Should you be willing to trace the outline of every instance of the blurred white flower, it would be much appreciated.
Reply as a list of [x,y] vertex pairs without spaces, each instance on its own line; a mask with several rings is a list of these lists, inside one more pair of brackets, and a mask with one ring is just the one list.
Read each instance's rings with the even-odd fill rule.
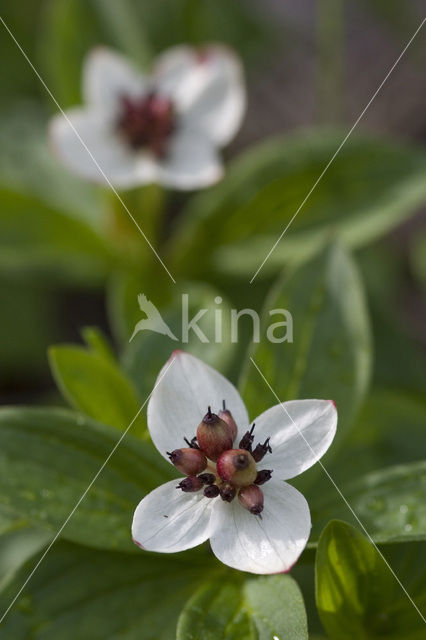
[[307,543],[311,526],[309,508],[303,495],[285,481],[303,472],[315,463],[330,446],[336,431],[337,414],[334,402],[326,400],[295,400],[275,406],[260,415],[251,429],[245,406],[236,388],[219,373],[189,354],[179,351],[172,355],[174,362],[165,364],[148,404],[148,425],[152,439],[159,452],[187,476],[179,481],[170,481],[154,490],[142,500],[135,511],[132,529],[134,542],[148,551],[175,552],[191,548],[209,539],[214,553],[223,563],[237,569],[258,574],[267,574],[288,571],[296,561]]
[[245,109],[245,93],[242,68],[239,60],[229,49],[220,45],[211,45],[201,49],[194,49],[187,46],[177,46],[165,52],[157,58],[151,76],[140,75],[123,56],[105,48],[97,48],[88,55],[83,66],[83,94],[86,106],[69,110],[65,116],[59,114],[51,119],[50,132],[53,149],[59,159],[69,168],[87,179],[104,182],[105,178],[75,133],[75,129],[111,183],[118,188],[129,188],[154,181],[177,189],[193,189],[205,187],[217,181],[222,176],[222,165],[217,148],[228,143],[239,128]]

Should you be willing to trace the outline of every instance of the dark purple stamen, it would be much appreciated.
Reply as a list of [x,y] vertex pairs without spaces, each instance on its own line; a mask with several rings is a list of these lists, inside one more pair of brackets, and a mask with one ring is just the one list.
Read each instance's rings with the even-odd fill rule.
[[214,474],[210,473],[203,473],[198,476],[198,478],[206,485],[211,485],[215,483],[216,477]]
[[255,479],[254,483],[257,485],[261,485],[271,479],[272,474],[273,470],[262,470],[257,473],[256,479]]
[[250,452],[251,452],[252,448],[252,444],[254,439],[253,431],[254,432],[255,425],[254,423],[250,430],[245,433],[239,444],[239,449],[244,449]]
[[220,492],[219,487],[215,484],[205,487],[204,492],[203,492],[205,497],[210,498],[214,498],[218,496]]
[[222,499],[226,502],[232,502],[236,495],[236,489],[230,484],[224,484],[220,489],[220,495]]
[[201,449],[200,448],[197,442],[197,438],[195,437],[192,438],[190,442],[185,436],[184,439],[184,440],[187,445],[191,448],[197,449]]
[[145,96],[137,97],[123,95],[120,99],[121,111],[116,125],[118,132],[122,134],[129,145],[133,150],[148,149],[157,157],[164,157],[170,136],[175,126],[175,117],[173,105],[170,99],[152,92]]
[[269,445],[270,438],[268,437],[263,444],[258,444],[255,448],[252,454],[253,458],[257,462],[261,461],[266,454],[267,453],[272,453],[272,450],[270,444]]

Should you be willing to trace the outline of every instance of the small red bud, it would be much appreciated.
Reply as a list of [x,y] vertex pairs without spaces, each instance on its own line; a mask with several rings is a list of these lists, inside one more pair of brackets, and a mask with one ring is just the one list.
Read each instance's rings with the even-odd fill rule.
[[235,497],[236,493],[236,489],[235,488],[232,484],[228,483],[224,483],[220,488],[220,495],[222,499],[226,502],[232,502],[232,501]]
[[221,479],[238,487],[249,485],[253,483],[257,475],[256,465],[250,453],[243,449],[230,449],[222,454],[217,462],[217,471]]
[[238,431],[237,425],[230,411],[226,408],[225,401],[223,401],[223,408],[218,415],[222,420],[228,424],[233,441],[236,439]]
[[233,441],[228,424],[217,415],[211,412],[210,408],[197,428],[197,439],[200,447],[207,457],[213,461],[217,461],[221,454],[232,447]]
[[263,510],[264,498],[262,490],[256,485],[253,484],[248,486],[244,487],[239,491],[238,498],[241,505],[245,508],[251,513],[260,517],[260,515]]
[[187,475],[194,476],[202,472],[207,466],[207,459],[203,452],[198,449],[192,448],[182,448],[167,453],[173,465],[182,473]]
[[181,481],[175,488],[180,489],[185,492],[194,492],[198,491],[203,487],[203,483],[198,477],[194,476],[188,476]]

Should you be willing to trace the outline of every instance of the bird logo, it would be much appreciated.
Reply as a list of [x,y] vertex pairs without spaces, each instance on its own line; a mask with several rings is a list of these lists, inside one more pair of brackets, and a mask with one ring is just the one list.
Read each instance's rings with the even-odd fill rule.
[[141,320],[136,324],[132,335],[128,342],[131,342],[138,332],[148,330],[165,335],[178,342],[178,339],[171,330],[167,324],[163,319],[160,313],[153,303],[143,294],[138,294],[138,303],[141,310],[147,317]]

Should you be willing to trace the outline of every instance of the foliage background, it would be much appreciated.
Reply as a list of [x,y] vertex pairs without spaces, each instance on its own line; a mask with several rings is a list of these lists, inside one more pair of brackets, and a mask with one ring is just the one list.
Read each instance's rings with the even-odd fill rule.
[[[325,463],[375,540],[388,542],[385,553],[421,607],[426,597],[412,560],[423,552],[426,518],[420,492],[425,475],[424,323],[426,274],[425,185],[424,33],[418,36],[305,208],[260,278],[249,286],[251,276],[415,30],[425,12],[425,3],[368,0],[278,1],[180,0],[151,3],[146,0],[40,0],[19,3],[3,0],[2,16],[64,109],[79,102],[81,62],[87,50],[101,42],[122,50],[143,66],[160,50],[179,42],[227,41],[242,55],[247,73],[249,109],[241,132],[225,154],[230,168],[224,183],[201,194],[165,194],[154,188],[125,194],[131,208],[151,211],[151,229],[181,287],[173,292],[164,275],[156,271],[112,194],[81,182],[56,165],[46,143],[46,123],[55,106],[3,27],[0,40],[2,101],[0,116],[0,396],[3,405],[65,406],[53,378],[69,402],[87,416],[79,420],[63,408],[48,413],[4,411],[1,415],[2,471],[0,574],[5,607],[34,563],[34,557],[58,528],[117,438],[119,425],[127,425],[170,351],[170,345],[150,337],[126,348],[128,333],[137,318],[136,293],[142,290],[160,303],[170,323],[176,322],[178,291],[192,289],[194,305],[210,305],[219,291],[228,306],[262,308],[265,301],[278,300],[296,316],[295,332],[309,314],[316,277],[326,300],[314,314],[315,331],[307,354],[296,339],[295,350],[275,353],[262,344],[255,353],[280,397],[341,396],[341,435]],[[286,612],[283,602],[300,602],[293,583],[241,585],[242,578],[226,573],[225,587],[215,584],[222,570],[204,549],[167,560],[153,556],[137,564],[127,546],[128,515],[142,494],[170,472],[151,462],[143,418],[100,485],[87,499],[10,616],[5,626],[10,638],[92,638],[174,637],[177,617],[185,601],[192,596],[178,627],[182,639],[195,627],[193,611],[208,593],[219,594],[217,614],[213,608],[210,634],[220,629],[220,588],[229,589],[222,598],[240,606],[245,618],[233,623],[241,637],[266,637],[252,605],[269,589],[282,595],[274,610]],[[302,589],[311,633],[340,637],[342,621],[354,619],[354,639],[410,629],[410,638],[420,637],[419,617],[382,569],[365,540],[365,576],[351,557],[353,534],[333,523],[324,530],[322,551],[316,559],[322,597],[314,598],[313,551],[309,549],[292,574]],[[386,603],[373,591],[354,604],[348,596],[337,604],[328,602],[328,536],[342,546],[347,581],[385,581]],[[232,378],[262,409],[272,401],[245,365],[248,337],[232,351],[227,346],[196,352]],[[357,524],[315,469],[299,482],[316,514],[313,543],[331,518]],[[149,600],[163,565],[169,576],[166,587],[170,625],[159,631],[159,603]],[[100,334],[86,326],[99,326],[119,355],[120,368]],[[53,343],[85,343],[91,350],[50,348]],[[119,622],[116,629],[101,614],[107,608]],[[53,487],[56,493],[51,503],[37,493]],[[298,378],[292,374],[302,355],[306,365]],[[201,581],[200,567],[211,582],[194,595]],[[300,616],[294,637],[305,637]],[[74,438],[81,444],[81,460],[77,464]],[[321,248],[337,240],[346,248]],[[44,460],[57,460],[52,469],[43,469]],[[162,208],[164,217],[158,229],[156,214]],[[28,460],[19,457],[30,441]],[[152,472],[140,473],[141,459]],[[402,537],[403,552],[393,549]],[[72,478],[75,464],[83,472]]]

